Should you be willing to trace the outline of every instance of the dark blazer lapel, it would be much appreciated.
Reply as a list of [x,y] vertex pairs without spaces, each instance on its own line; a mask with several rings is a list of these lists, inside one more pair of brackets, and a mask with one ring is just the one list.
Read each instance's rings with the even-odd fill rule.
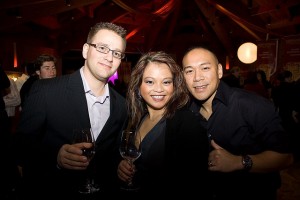
[[71,104],[71,108],[74,109],[73,112],[76,116],[73,118],[78,119],[78,127],[87,128],[91,127],[89,117],[88,111],[86,98],[85,96],[83,84],[80,73],[80,70],[77,70],[77,71],[70,75],[70,77],[67,88],[67,93],[66,93],[68,100]]

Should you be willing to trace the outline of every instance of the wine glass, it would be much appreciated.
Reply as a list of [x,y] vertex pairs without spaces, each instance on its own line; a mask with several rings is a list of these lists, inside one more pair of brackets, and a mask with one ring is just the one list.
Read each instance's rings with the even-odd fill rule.
[[[129,162],[132,167],[133,163],[133,162],[139,158],[141,154],[141,141],[140,134],[138,134],[138,132],[131,130],[123,130],[121,138],[121,143],[119,149],[121,156]],[[127,184],[126,186],[122,187],[121,186],[121,190],[132,191],[137,191],[139,188],[133,183],[132,178]]]
[[[95,154],[95,141],[94,136],[90,127],[85,129],[74,129],[73,132],[73,143],[83,143],[83,142],[92,144],[92,147],[90,148],[85,148],[81,149],[83,153],[82,155],[86,156],[89,161],[92,159]],[[83,183],[83,184],[80,185],[79,188],[78,192],[82,194],[91,194],[99,191],[100,189],[94,182],[94,181],[90,175],[89,174],[90,173],[87,169],[86,172],[88,175],[87,175]]]

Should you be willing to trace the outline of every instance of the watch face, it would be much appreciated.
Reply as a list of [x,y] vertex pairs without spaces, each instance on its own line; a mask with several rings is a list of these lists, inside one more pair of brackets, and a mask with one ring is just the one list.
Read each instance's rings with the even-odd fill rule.
[[247,155],[246,155],[242,157],[242,163],[244,167],[244,170],[248,170],[247,171],[251,169],[253,164],[251,157]]

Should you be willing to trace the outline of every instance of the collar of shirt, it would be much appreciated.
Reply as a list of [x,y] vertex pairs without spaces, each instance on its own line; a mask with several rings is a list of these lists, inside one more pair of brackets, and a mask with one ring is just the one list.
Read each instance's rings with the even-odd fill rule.
[[229,99],[227,98],[231,95],[228,94],[232,93],[232,92],[231,88],[227,85],[221,80],[217,89],[217,92],[213,101],[213,104],[215,100],[218,100],[222,102],[223,104],[228,105]]
[[98,97],[95,96],[89,86],[84,76],[83,71],[83,66],[80,70],[81,77],[83,81],[83,84],[85,93],[89,93],[92,97],[93,95],[93,99],[96,99],[96,101],[102,104],[107,100],[105,99],[109,99],[110,95],[109,97],[109,91],[108,84],[105,84],[104,93],[104,94]]
[[[213,111],[214,109],[214,105],[216,105],[217,101],[221,102],[222,103],[226,106],[228,106],[229,98],[230,95],[228,94],[232,93],[232,88],[231,88],[228,86],[221,80],[218,87],[216,94],[213,100]],[[194,113],[199,113],[201,106],[201,102],[194,98],[190,106],[190,110]]]

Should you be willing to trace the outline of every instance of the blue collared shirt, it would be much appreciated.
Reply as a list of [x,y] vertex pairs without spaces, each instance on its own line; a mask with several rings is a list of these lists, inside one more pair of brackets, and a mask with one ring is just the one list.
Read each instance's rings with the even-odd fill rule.
[[91,126],[95,139],[96,140],[104,126],[110,115],[110,104],[109,97],[110,99],[108,84],[105,85],[105,91],[103,95],[96,97],[92,90],[90,88],[84,76],[83,71],[83,67],[82,69],[81,67],[80,72],[83,82],[84,89],[86,96],[87,101],[90,120]]

